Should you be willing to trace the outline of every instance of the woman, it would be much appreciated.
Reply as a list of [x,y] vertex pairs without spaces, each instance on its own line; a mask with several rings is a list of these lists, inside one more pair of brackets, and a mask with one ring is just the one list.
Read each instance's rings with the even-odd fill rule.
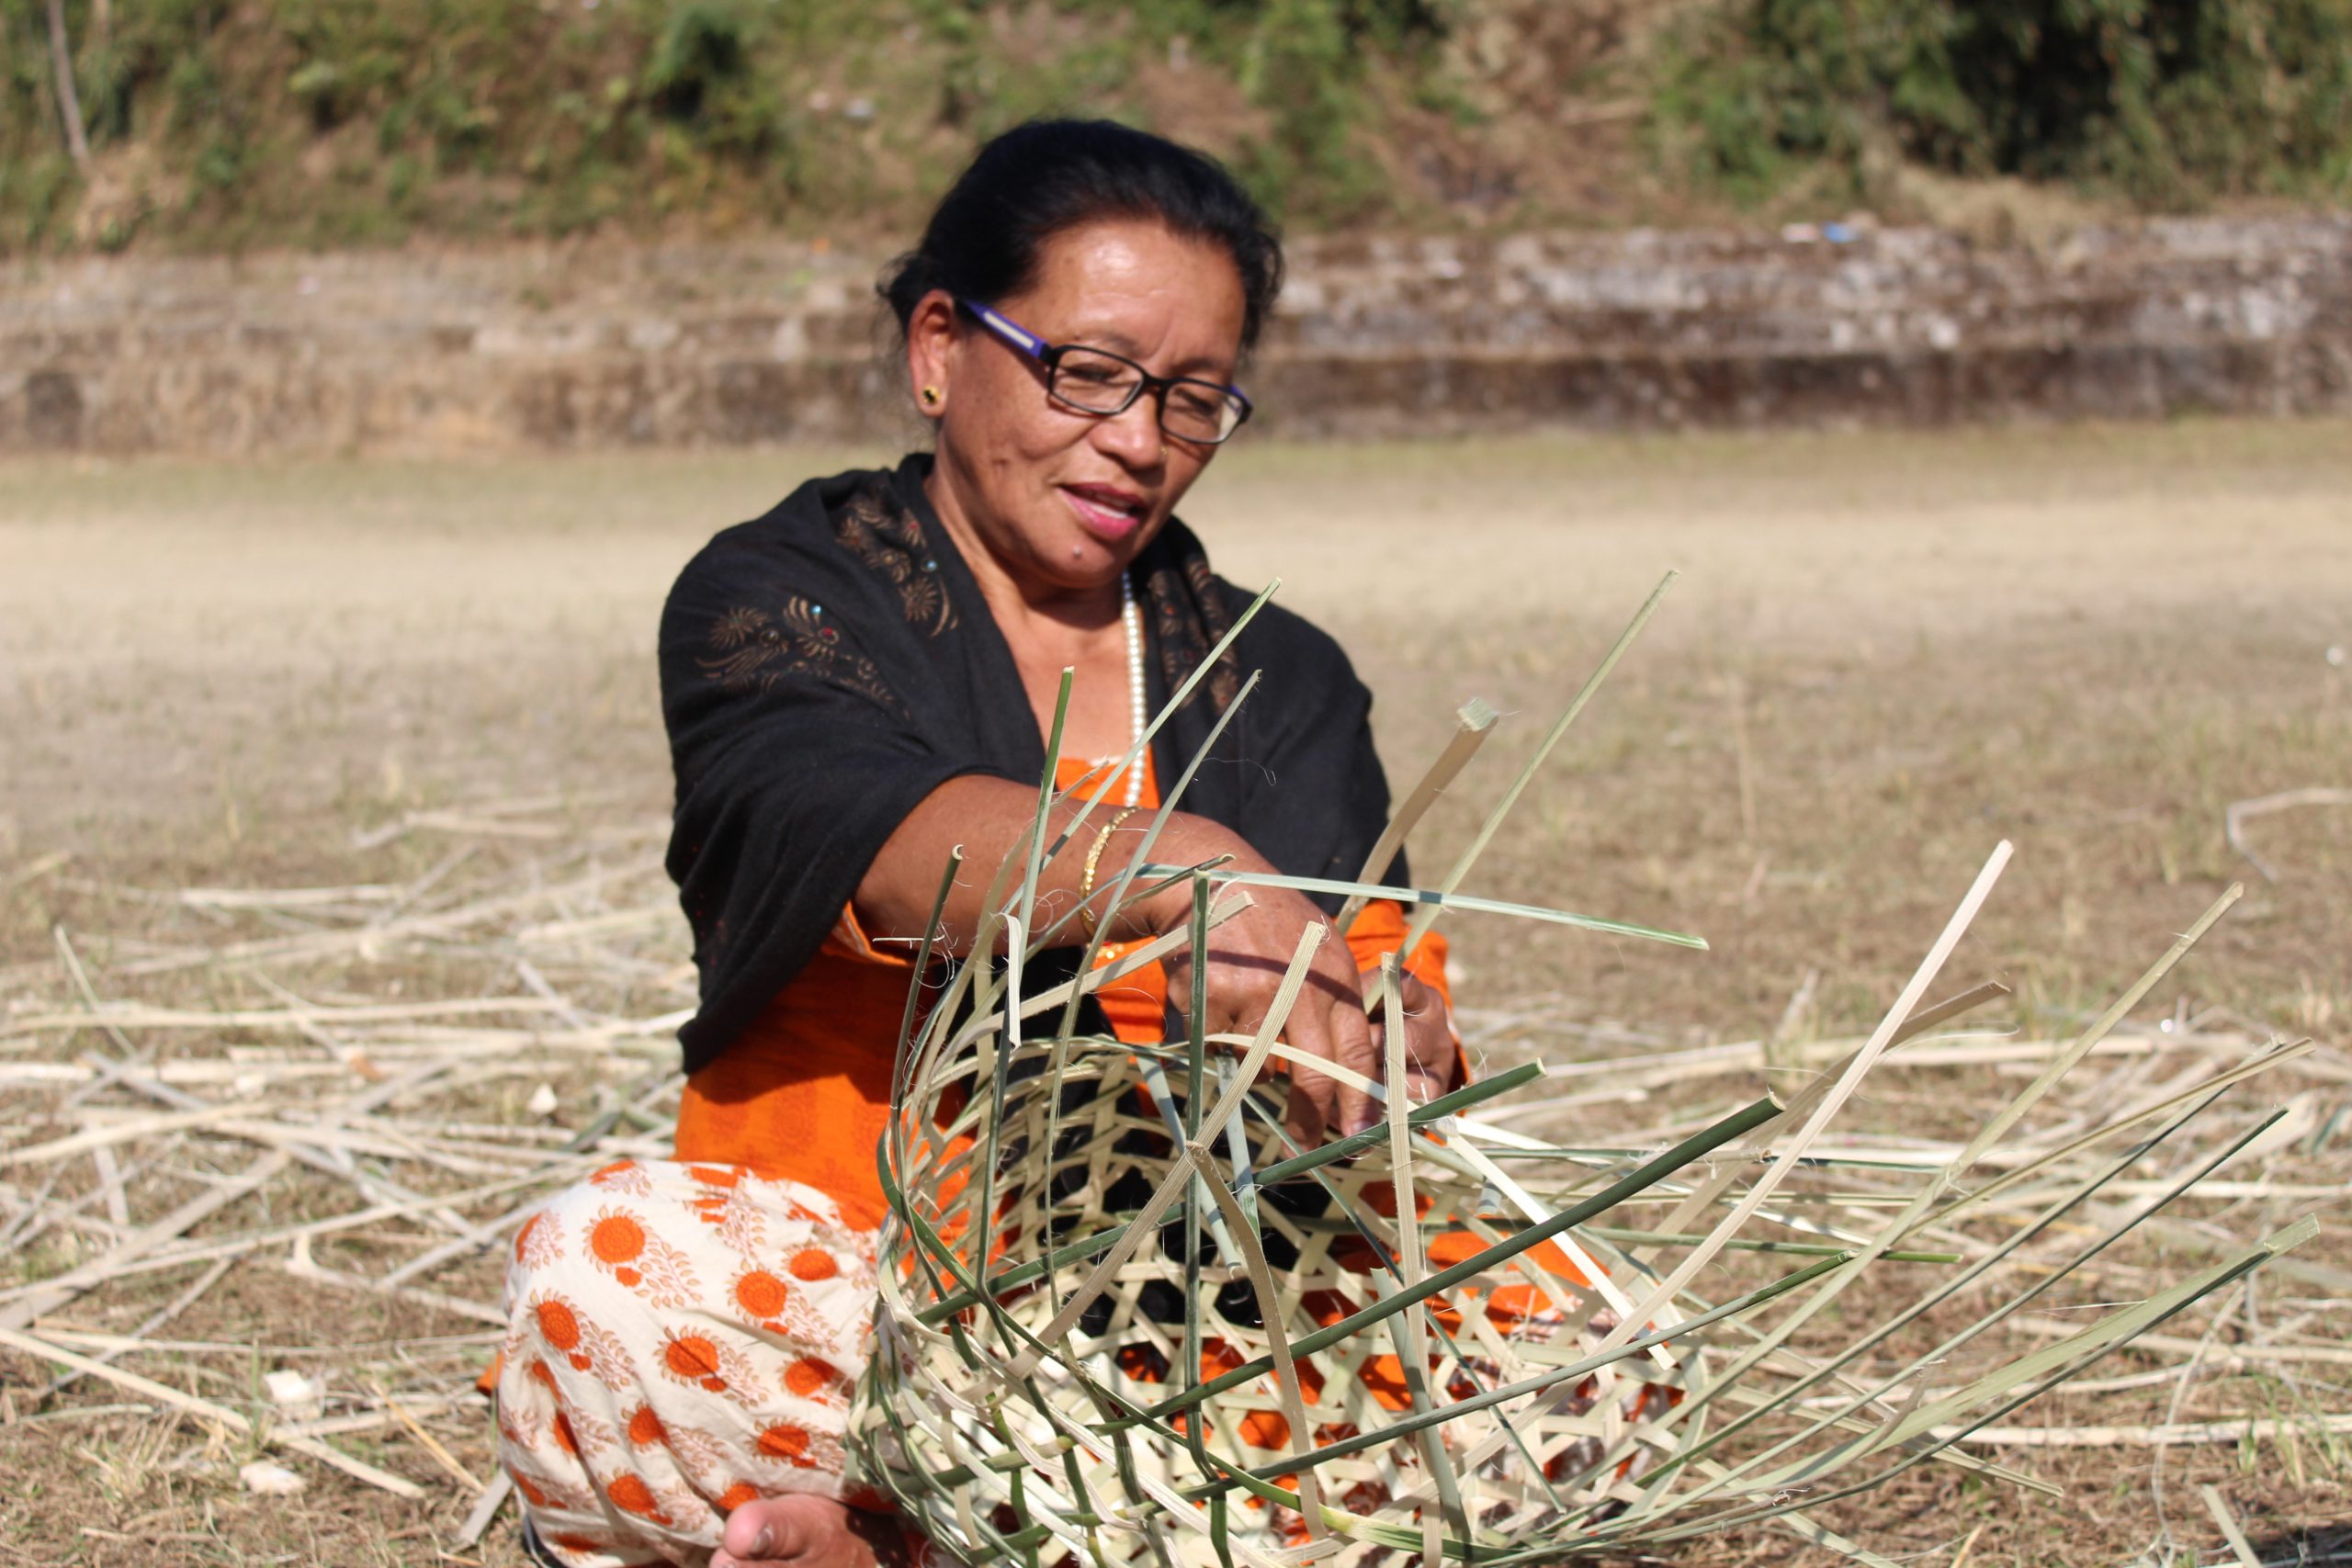
[[[805,485],[763,519],[723,532],[685,569],[664,610],[660,657],[678,791],[670,864],[695,933],[703,1005],[683,1033],[688,1072],[673,1162],[627,1162],[558,1197],[518,1233],[507,1286],[514,1320],[497,1380],[503,1458],[524,1496],[539,1553],[570,1568],[668,1562],[865,1563],[902,1545],[876,1497],[847,1495],[839,1446],[872,1303],[872,1235],[884,1215],[875,1162],[913,953],[953,851],[965,856],[936,934],[952,952],[969,950],[994,874],[1031,824],[1063,671],[1072,671],[1052,831],[1070,840],[1042,873],[1039,920],[1085,906],[1069,941],[1107,921],[1105,961],[1189,919],[1184,888],[1106,909],[1161,790],[1260,671],[1154,850],[1155,860],[1353,878],[1384,828],[1387,792],[1368,730],[1369,698],[1335,642],[1275,605],[1261,611],[1131,771],[1114,771],[1151,714],[1204,662],[1249,598],[1217,579],[1173,509],[1251,406],[1234,383],[1280,287],[1281,252],[1261,214],[1216,163],[1154,137],[1104,122],[1024,125],[983,148],[885,286],[933,453]],[[1325,941],[1284,1033],[1296,1048],[1377,1077],[1381,1034],[1362,1006],[1365,973],[1404,933],[1396,907],[1375,902],[1342,940]],[[1255,1029],[1306,927],[1327,927],[1329,911],[1299,893],[1262,889],[1212,937],[1204,974],[1209,1031]],[[1418,1095],[1452,1088],[1460,1069],[1444,1001],[1442,944],[1419,949],[1402,998]],[[1129,1040],[1163,1039],[1193,978],[1147,968],[1103,992],[1097,1023]],[[1373,1122],[1367,1096],[1306,1072],[1292,1080],[1288,1119],[1302,1140]]]

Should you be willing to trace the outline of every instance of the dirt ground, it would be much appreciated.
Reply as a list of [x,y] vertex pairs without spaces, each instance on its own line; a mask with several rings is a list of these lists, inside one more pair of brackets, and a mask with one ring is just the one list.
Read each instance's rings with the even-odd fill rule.
[[[2104,1004],[2233,880],[2248,896],[2148,1001],[2143,1018],[2202,1016],[2339,1050],[2352,1025],[2352,808],[2318,802],[2247,818],[2248,859],[2223,834],[2232,803],[2352,784],[2352,426],[2321,423],[2188,423],[2148,427],[1232,450],[1185,509],[1228,577],[1284,580],[1281,599],[1339,634],[1372,686],[1392,782],[1415,777],[1472,694],[1506,713],[1496,739],[1413,843],[1420,879],[1435,877],[1609,640],[1668,567],[1684,573],[1650,629],[1514,816],[1469,890],[1703,932],[1702,956],[1472,917],[1455,926],[1462,999],[1475,1018],[1528,1010],[1675,1045],[1858,1032],[1874,1022],[1996,840],[2013,840],[2018,860],[1949,971],[2012,987],[2007,1020],[2044,1034]],[[669,792],[650,660],[654,616],[672,573],[714,528],[760,512],[798,479],[875,454],[762,452],[469,464],[16,464],[0,479],[0,1006],[60,994],[52,928],[72,931],[99,973],[175,930],[172,889],[376,884],[427,869],[427,851],[367,837],[401,815],[553,795],[572,821],[659,824]],[[201,1429],[107,1416],[0,1427],[0,1562],[513,1562],[511,1514],[473,1551],[452,1544],[468,1500],[447,1487],[429,1510],[320,1479],[303,1497],[272,1504],[159,1458]],[[2191,1483],[2220,1483],[2267,1562],[2306,1559],[2352,1526],[2352,1465],[2339,1443],[2284,1459],[2259,1444],[2168,1450],[2168,1495],[2149,1488],[2149,1450],[2066,1450],[2018,1461],[2070,1490],[2049,1505],[1924,1476],[1857,1506],[1847,1526],[1900,1562],[2060,1563],[2120,1561],[2168,1537],[2214,1562],[2222,1538]],[[410,1347],[454,1370],[478,1324],[237,1269],[170,1332],[193,1344],[182,1382],[248,1399],[272,1347]],[[1815,1561],[1790,1538],[1758,1532],[1692,1547],[1691,1564]],[[29,1413],[48,1369],[0,1351],[1,1419]],[[2237,1412],[2267,1394],[2222,1377],[2188,1390],[2181,1420]],[[489,1463],[486,1419],[460,1410],[431,1426],[463,1465]],[[131,1291],[74,1321],[119,1330],[155,1299]],[[72,1056],[72,1043],[0,1035],[0,1063]],[[2303,1292],[2295,1309],[2345,1337],[2352,1304]],[[2326,1365],[2293,1387],[2328,1411],[2352,1409]],[[438,1472],[389,1440],[372,1454],[424,1483]],[[448,1276],[495,1300],[495,1258]],[[0,1124],[49,1108],[0,1085]],[[122,1398],[86,1382],[41,1411]],[[1967,1107],[1922,1100],[1917,1125],[1945,1127]],[[2306,1205],[2340,1230],[2341,1197]]]

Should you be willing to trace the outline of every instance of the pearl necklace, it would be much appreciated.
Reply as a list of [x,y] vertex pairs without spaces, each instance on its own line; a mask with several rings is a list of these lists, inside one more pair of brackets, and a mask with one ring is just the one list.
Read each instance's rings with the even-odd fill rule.
[[[1140,742],[1147,728],[1147,684],[1142,620],[1128,575],[1123,571],[1120,577],[1123,626],[1127,664],[1131,745]],[[1139,805],[1147,760],[1138,757],[1127,770],[1123,805],[1131,810]]]

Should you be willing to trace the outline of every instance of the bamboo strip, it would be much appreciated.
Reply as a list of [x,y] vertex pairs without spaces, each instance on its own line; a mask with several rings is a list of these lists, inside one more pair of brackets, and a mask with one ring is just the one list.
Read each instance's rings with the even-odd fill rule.
[[257,1431],[248,1419],[237,1412],[146,1378],[71,1352],[9,1326],[0,1326],[0,1344],[116,1384],[153,1400],[275,1446],[315,1459],[380,1489],[413,1501],[423,1501],[427,1495],[412,1482],[362,1462],[319,1441],[265,1427]]

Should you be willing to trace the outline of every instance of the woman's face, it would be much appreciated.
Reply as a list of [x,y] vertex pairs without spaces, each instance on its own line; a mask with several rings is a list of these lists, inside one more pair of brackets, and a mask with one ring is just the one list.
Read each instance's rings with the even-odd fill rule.
[[[910,322],[909,355],[915,387],[937,389],[937,470],[942,512],[975,533],[999,566],[1029,593],[1098,590],[1114,580],[1166,523],[1216,448],[1167,436],[1159,426],[1159,399],[1147,393],[1118,416],[1075,412],[1047,397],[1044,367],[955,310],[944,292],[925,299]],[[1233,262],[1216,246],[1177,236],[1157,221],[1121,219],[1067,231],[1046,243],[1035,286],[1012,298],[981,301],[1047,343],[1104,348],[1141,364],[1156,375],[1233,382],[1245,312],[1243,289]]]

